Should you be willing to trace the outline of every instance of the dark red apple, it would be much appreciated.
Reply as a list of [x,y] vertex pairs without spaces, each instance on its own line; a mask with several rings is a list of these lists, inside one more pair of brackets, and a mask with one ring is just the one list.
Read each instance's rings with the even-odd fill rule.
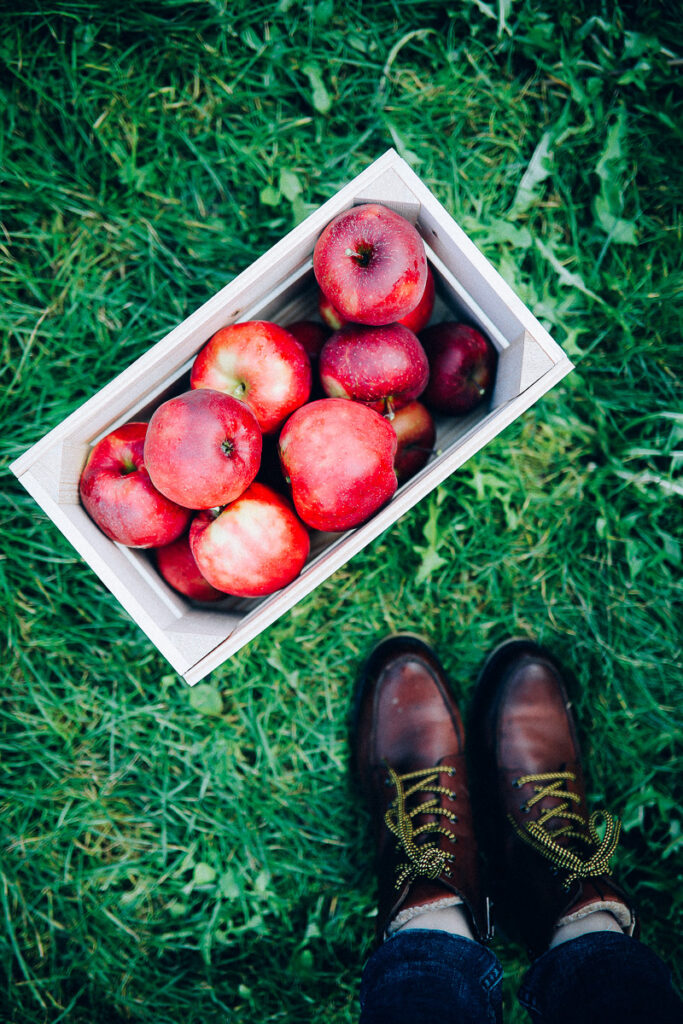
[[242,402],[221,392],[203,388],[184,393],[164,403],[156,409],[150,421],[144,448],[145,465],[155,486],[170,499],[188,508],[205,509],[226,504],[236,499],[254,479],[260,464],[262,437],[257,420],[251,410]]
[[297,410],[287,421],[280,435],[279,446],[283,470],[291,483],[293,501],[298,514],[309,527],[324,531],[341,531],[360,525],[382,506],[395,493],[397,481],[393,466],[397,443],[396,435],[388,420],[373,410],[361,404],[341,399],[329,398],[310,403]]
[[310,543],[308,532],[296,516],[289,501],[264,485],[255,482],[238,499],[219,511],[213,510],[200,513],[193,522],[190,532],[190,543],[193,555],[203,575],[217,589],[235,596],[253,598],[268,595],[288,584],[300,573],[308,556]]
[[192,367],[190,384],[193,389],[208,388],[223,392],[247,404],[255,415],[263,433],[275,432],[290,413],[308,400],[311,388],[311,372],[310,361],[302,344],[288,331],[276,324],[265,321],[249,321],[231,325],[218,331],[198,354]]
[[425,406],[414,400],[395,412],[391,424],[397,436],[398,445],[394,465],[399,484],[404,482],[418,472],[426,463],[433,453],[436,434],[433,418]]
[[213,601],[224,598],[225,594],[211,586],[201,573],[191,552],[188,534],[184,534],[172,543],[159,548],[154,552],[158,570],[167,583],[180,593],[192,599],[200,601]]
[[495,376],[497,353],[491,342],[474,327],[454,322],[444,322],[429,327],[419,334],[429,360],[430,372],[429,383],[422,396],[423,402],[435,411],[452,415],[462,415],[472,410],[491,392]]
[[107,537],[126,546],[148,548],[170,543],[184,531],[190,518],[190,512],[159,492],[154,486],[144,463],[143,451],[148,425],[142,422],[133,422],[117,428],[96,444],[90,453],[80,478],[80,497],[86,511]]
[[311,320],[301,320],[287,325],[287,329],[303,346],[310,360],[316,359],[319,355],[322,348],[330,333],[329,329],[321,323]]
[[325,344],[320,356],[320,379],[325,393],[331,397],[346,398],[365,403],[382,412],[388,412],[416,398],[425,388],[429,373],[427,357],[416,335],[405,326],[395,323],[390,325],[375,327],[350,324],[334,334]]
[[377,204],[363,204],[341,213],[326,226],[315,245],[313,260],[314,274],[324,294],[345,320],[373,325],[383,325],[399,320],[417,306],[424,292],[427,275],[427,261],[423,242],[416,228],[393,210]]
[[[428,263],[427,279],[422,297],[415,308],[397,321],[408,328],[417,333],[427,326],[432,314],[435,298],[435,284],[432,270]],[[318,306],[320,314],[326,325],[334,331],[339,330],[349,322],[343,318],[339,312],[326,297],[323,292],[319,290]]]

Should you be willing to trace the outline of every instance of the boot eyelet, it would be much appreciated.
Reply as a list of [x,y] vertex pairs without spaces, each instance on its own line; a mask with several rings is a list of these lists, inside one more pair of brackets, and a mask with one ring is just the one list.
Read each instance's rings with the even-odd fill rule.
[[524,803],[520,805],[519,809],[522,813],[527,814],[530,812],[530,808],[528,807],[526,803]]

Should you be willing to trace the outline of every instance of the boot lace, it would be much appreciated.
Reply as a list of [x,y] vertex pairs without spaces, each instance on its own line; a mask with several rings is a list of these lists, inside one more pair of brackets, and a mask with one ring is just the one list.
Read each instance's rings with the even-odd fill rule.
[[[452,830],[436,821],[417,825],[414,820],[423,814],[433,814],[457,822],[457,815],[449,809],[439,806],[439,794],[455,800],[455,792],[439,784],[439,775],[443,773],[452,776],[456,774],[456,768],[446,767],[421,769],[399,775],[388,764],[389,780],[396,787],[396,795],[385,815],[385,822],[388,828],[396,837],[399,849],[404,853],[406,860],[398,866],[395,886],[398,891],[406,882],[412,882],[419,878],[436,879],[443,873],[450,875],[448,863],[454,859],[454,855],[438,847],[438,840],[417,842],[418,837],[427,833],[435,833],[447,836],[453,844],[457,839]],[[408,808],[408,803],[418,792],[429,791],[433,796],[414,807]]]
[[[519,837],[552,863],[557,873],[564,873],[563,887],[568,890],[574,881],[601,876],[608,873],[610,860],[614,854],[620,834],[620,821],[605,809],[593,812],[587,820],[570,806],[580,802],[580,796],[568,790],[568,783],[576,781],[576,775],[569,771],[521,775],[513,783],[517,788],[533,782],[534,793],[521,808],[526,811],[547,797],[554,797],[561,801],[558,805],[545,809],[537,819],[520,825],[509,814],[509,820]],[[551,830],[548,824],[552,818],[563,818],[565,823]],[[600,824],[604,825],[604,834],[601,840],[598,830]]]

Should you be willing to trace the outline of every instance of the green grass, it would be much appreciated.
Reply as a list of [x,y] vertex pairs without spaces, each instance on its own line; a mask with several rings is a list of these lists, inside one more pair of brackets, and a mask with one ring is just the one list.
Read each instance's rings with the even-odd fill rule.
[[[681,535],[681,108],[675,92],[680,24],[674,3],[439,3],[155,2],[97,4],[56,0],[2,15],[0,235],[3,451],[1,583],[5,678],[0,733],[3,778],[0,821],[0,1018],[11,1023],[355,1021],[360,970],[373,942],[374,888],[368,821],[348,778],[347,720],[355,674],[368,647],[389,630],[416,629],[434,641],[465,703],[488,646],[509,634],[528,632],[553,647],[577,674],[575,701],[589,763],[591,802],[622,814],[625,826],[616,871],[641,908],[644,939],[672,962],[681,951]],[[221,713],[207,716],[198,697],[178,679],[6,470],[8,464],[391,144],[404,155],[576,361],[574,373],[395,526],[205,682]],[[519,948],[496,942],[507,969],[506,1019],[522,1021],[513,993],[526,964]],[[421,583],[417,569],[427,558],[435,568]]]

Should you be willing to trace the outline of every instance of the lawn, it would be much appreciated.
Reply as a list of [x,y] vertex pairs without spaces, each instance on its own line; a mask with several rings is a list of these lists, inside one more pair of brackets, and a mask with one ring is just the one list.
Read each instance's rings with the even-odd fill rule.
[[[428,2],[296,2],[27,0],[0,15],[2,121],[1,222],[2,523],[0,565],[5,681],[0,727],[2,766],[0,833],[0,1020],[13,1024],[354,1022],[361,968],[372,947],[375,907],[368,819],[349,778],[348,716],[357,668],[373,642],[391,630],[415,629],[434,642],[465,705],[485,651],[508,634],[531,634],[552,647],[577,675],[573,698],[589,763],[590,802],[620,814],[624,830],[614,871],[640,907],[643,939],[672,962],[681,951],[683,920],[680,699],[682,534],[681,182],[680,13],[674,3]],[[391,145],[404,156],[574,360],[576,371],[341,571],[208,678],[202,691],[188,689],[7,471],[8,464]],[[526,965],[523,951],[499,936],[494,947],[506,964],[506,1020],[523,1021],[513,996]]]

